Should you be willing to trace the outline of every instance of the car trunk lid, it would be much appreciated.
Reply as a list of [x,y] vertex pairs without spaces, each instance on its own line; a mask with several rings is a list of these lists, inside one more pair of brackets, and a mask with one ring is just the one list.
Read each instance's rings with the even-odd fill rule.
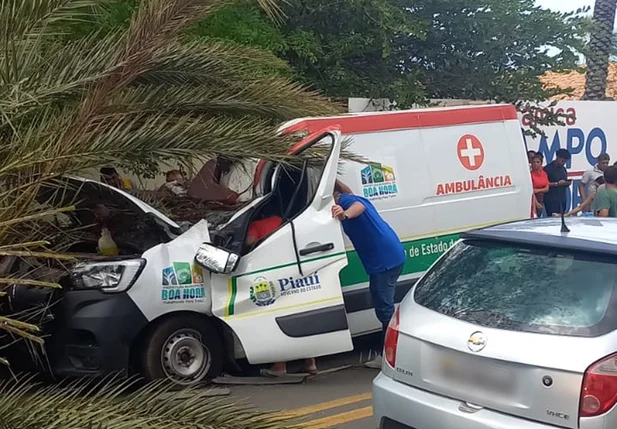
[[[564,427],[577,428],[581,385],[585,370],[589,364],[605,353],[603,347],[595,346],[599,342],[585,338],[570,338],[568,342],[558,336],[490,329],[451,319],[415,305],[412,311],[402,311],[394,380],[461,401],[461,412],[474,412],[483,407],[529,419]],[[480,348],[484,341],[484,348],[476,352],[470,350]],[[512,360],[513,353],[517,356],[516,361]]]

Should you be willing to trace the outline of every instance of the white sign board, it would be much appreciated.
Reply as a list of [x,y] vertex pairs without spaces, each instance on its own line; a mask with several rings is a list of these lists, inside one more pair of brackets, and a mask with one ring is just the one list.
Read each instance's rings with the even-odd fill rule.
[[[542,127],[545,135],[534,138],[526,136],[527,149],[543,153],[546,164],[552,162],[555,158],[556,151],[561,148],[568,149],[572,155],[572,159],[566,166],[568,170],[568,176],[573,179],[573,183],[568,193],[567,210],[580,204],[581,200],[578,190],[580,179],[585,170],[592,168],[596,163],[597,156],[604,152],[611,156],[611,164],[617,160],[617,102],[601,101],[565,101],[559,103],[551,109],[569,114],[573,114],[575,118],[566,120],[563,126]],[[529,128],[530,118],[526,116],[519,117],[524,130]]]

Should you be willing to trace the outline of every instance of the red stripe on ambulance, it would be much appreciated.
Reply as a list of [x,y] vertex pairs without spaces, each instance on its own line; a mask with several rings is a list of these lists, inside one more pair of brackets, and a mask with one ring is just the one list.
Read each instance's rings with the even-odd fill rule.
[[518,120],[516,108],[511,105],[500,105],[498,106],[485,106],[474,108],[469,107],[438,110],[429,110],[407,111],[399,113],[383,112],[372,114],[361,114],[337,117],[319,118],[309,118],[293,124],[281,131],[282,135],[302,131],[313,133],[334,124],[340,126],[342,134],[351,134],[419,128],[441,127],[490,122],[498,122],[508,120]]

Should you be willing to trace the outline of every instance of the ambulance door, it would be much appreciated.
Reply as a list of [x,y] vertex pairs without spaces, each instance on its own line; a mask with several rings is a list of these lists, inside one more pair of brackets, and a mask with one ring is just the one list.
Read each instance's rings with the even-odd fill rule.
[[[294,148],[303,151],[318,144],[330,152],[317,169],[321,176],[313,177],[311,192],[304,194],[305,204],[297,213],[283,214],[283,225],[251,251],[236,262],[232,260],[229,266],[236,265],[230,275],[212,274],[213,314],[230,327],[238,338],[249,362],[254,364],[293,360],[345,352],[353,348],[338,274],[347,264],[347,260],[340,222],[331,216],[331,208],[334,203],[333,194],[341,145],[341,134],[338,130],[326,129],[308,137]],[[283,179],[284,167],[275,172],[273,194],[277,191],[276,182]],[[305,162],[301,176],[312,173]]]

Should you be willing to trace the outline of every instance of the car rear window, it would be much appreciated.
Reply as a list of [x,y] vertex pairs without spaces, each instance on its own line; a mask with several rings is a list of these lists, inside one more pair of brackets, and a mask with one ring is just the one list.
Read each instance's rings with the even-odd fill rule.
[[595,336],[602,335],[617,328],[615,285],[617,281],[617,259],[598,255],[488,242],[466,240],[456,245],[419,282],[414,293],[415,302],[427,308],[448,316],[485,327],[550,334],[580,336]]

